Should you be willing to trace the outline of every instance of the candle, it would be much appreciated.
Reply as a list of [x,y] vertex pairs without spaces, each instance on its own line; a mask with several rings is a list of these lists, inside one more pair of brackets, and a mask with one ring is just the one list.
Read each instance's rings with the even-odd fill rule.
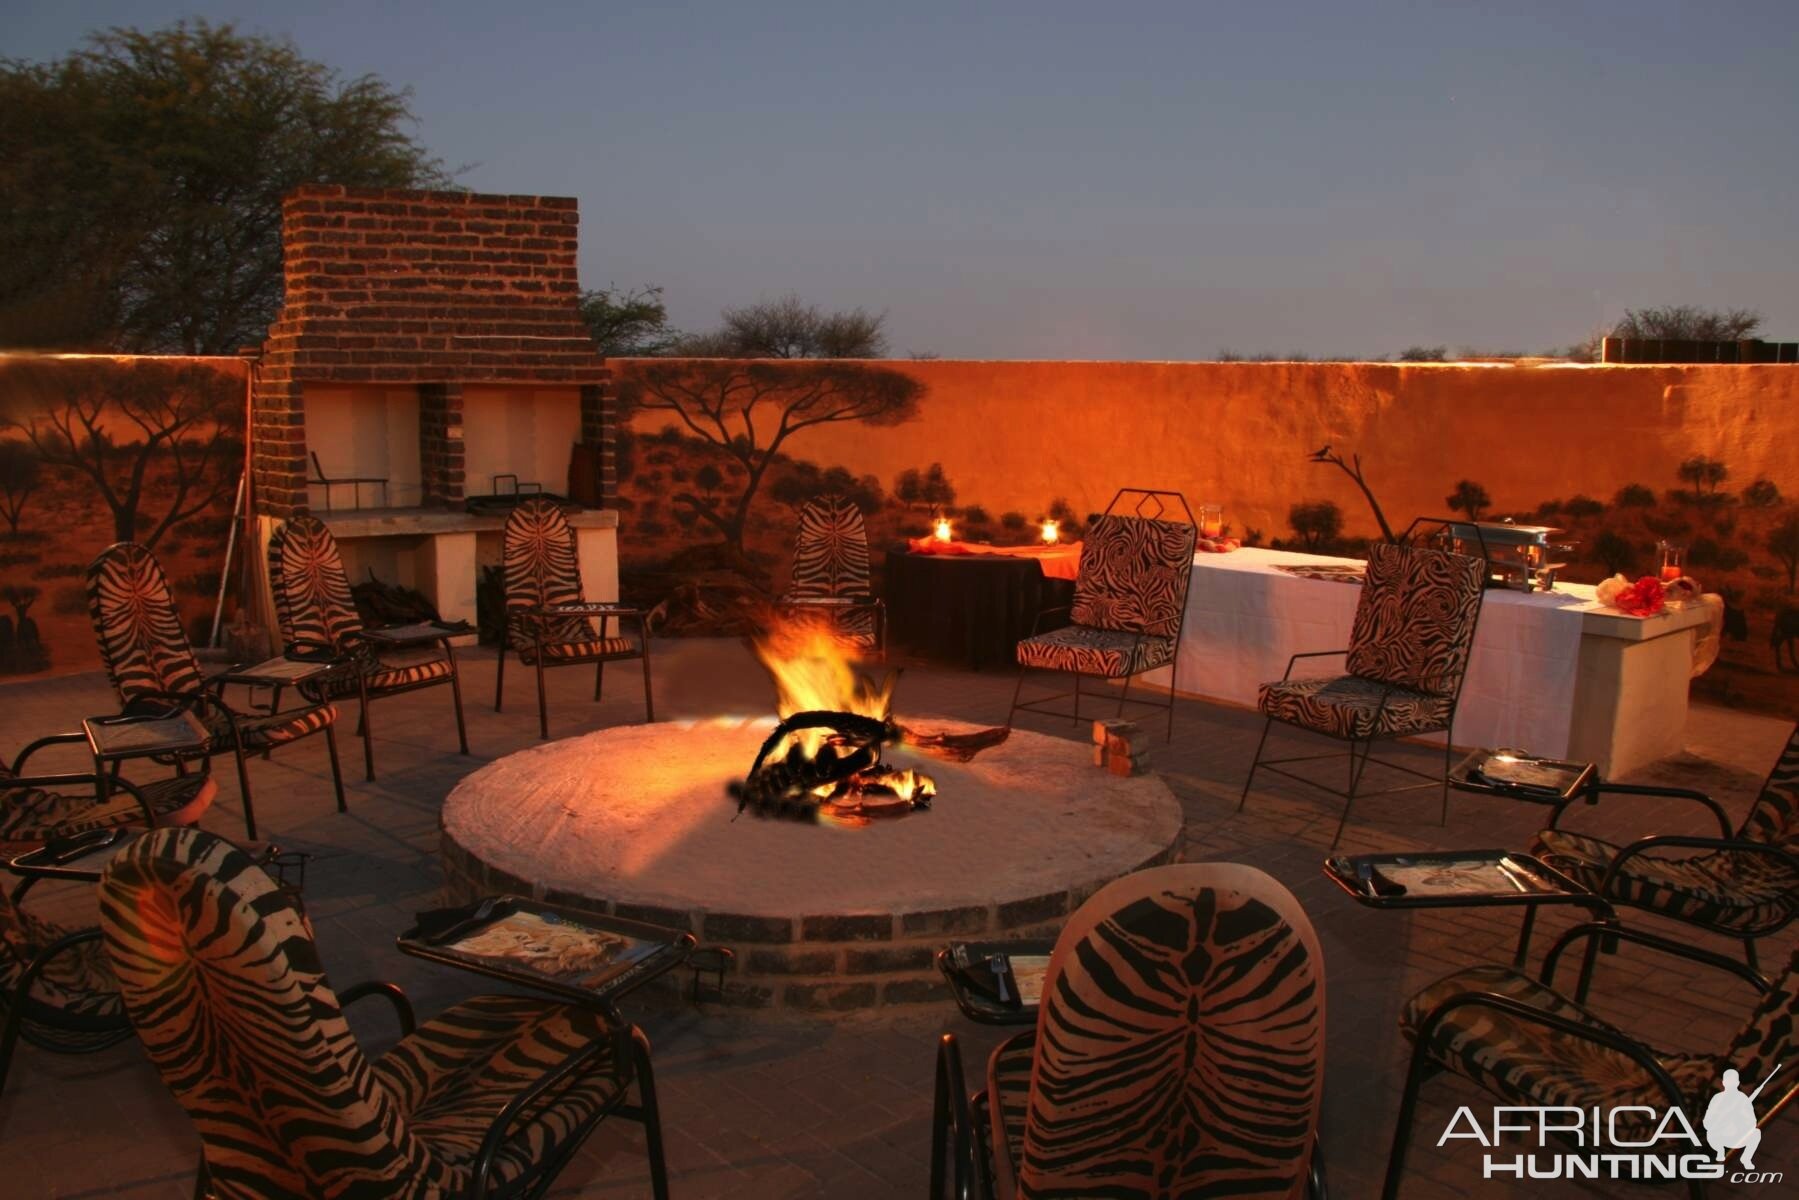
[[1222,511],[1221,506],[1213,505],[1201,505],[1200,532],[1202,536],[1208,539],[1215,539],[1222,536]]
[[1047,544],[1053,544],[1059,542],[1059,522],[1052,518],[1046,520],[1042,523],[1041,532],[1042,541]]
[[1682,574],[1682,569],[1679,565],[1673,564],[1668,564],[1663,566],[1661,573],[1661,578],[1663,582],[1669,582],[1681,578]]
[[934,538],[941,542],[948,542],[952,540],[952,531],[950,519],[944,517],[938,517],[934,523]]

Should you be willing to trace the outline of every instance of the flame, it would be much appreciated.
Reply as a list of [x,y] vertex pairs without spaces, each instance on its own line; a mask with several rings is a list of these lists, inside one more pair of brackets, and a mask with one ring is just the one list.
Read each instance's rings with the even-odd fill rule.
[[1053,517],[1042,522],[1041,533],[1042,541],[1046,544],[1056,544],[1059,540],[1059,522]]
[[[891,672],[878,682],[856,668],[856,657],[825,623],[801,620],[788,620],[775,623],[755,642],[755,651],[777,687],[776,712],[783,720],[799,712],[822,711],[848,712],[885,721],[890,714],[895,677]],[[815,755],[831,735],[829,730],[801,730],[793,735],[808,756]]]
[[952,528],[950,520],[946,517],[938,517],[934,523],[934,536],[937,541],[948,542],[952,540]]

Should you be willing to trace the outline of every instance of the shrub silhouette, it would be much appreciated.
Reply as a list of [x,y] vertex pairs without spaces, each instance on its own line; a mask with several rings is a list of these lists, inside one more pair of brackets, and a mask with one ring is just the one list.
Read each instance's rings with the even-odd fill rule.
[[1614,531],[1606,530],[1595,539],[1591,548],[1591,558],[1603,565],[1608,572],[1615,574],[1626,573],[1636,559],[1636,548],[1625,538]]
[[1758,478],[1742,490],[1742,498],[1745,505],[1758,508],[1769,507],[1779,504],[1782,498],[1780,491],[1775,483],[1765,478]]
[[1305,549],[1315,552],[1334,546],[1342,531],[1342,512],[1334,502],[1325,500],[1297,503],[1291,506],[1288,517],[1289,524]]
[[1460,511],[1465,512],[1471,521],[1479,521],[1482,511],[1491,505],[1492,501],[1486,489],[1478,483],[1465,479],[1457,482],[1454,490],[1444,501],[1452,512]]
[[1642,484],[1632,483],[1620,488],[1613,499],[1614,506],[1622,508],[1629,507],[1653,507],[1656,502],[1656,495],[1652,489]]

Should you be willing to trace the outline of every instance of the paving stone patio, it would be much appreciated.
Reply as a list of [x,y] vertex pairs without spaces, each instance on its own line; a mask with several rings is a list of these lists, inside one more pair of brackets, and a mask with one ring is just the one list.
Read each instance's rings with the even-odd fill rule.
[[[934,1036],[956,1031],[975,1073],[1003,1032],[970,1024],[946,1005],[834,1018],[636,1005],[632,1012],[651,1036],[676,1197],[916,1197],[926,1188]],[[1261,724],[1253,713],[1183,702],[1172,747],[1156,746],[1155,763],[1186,810],[1186,859],[1247,861],[1273,874],[1300,897],[1323,940],[1328,978],[1328,1079],[1322,1132],[1336,1197],[1376,1196],[1396,1113],[1407,1055],[1395,1019],[1404,999],[1428,981],[1468,963],[1510,960],[1517,918],[1475,910],[1387,914],[1357,907],[1318,871],[1337,816],[1331,799],[1262,775],[1241,816],[1234,809]],[[351,812],[335,814],[321,738],[251,764],[263,836],[316,854],[306,877],[307,901],[332,978],[341,986],[375,976],[402,982],[423,1015],[491,985],[399,955],[392,938],[439,897],[437,815],[443,796],[470,769],[536,742],[536,710],[521,672],[504,715],[491,712],[493,657],[479,652],[464,656],[472,757],[458,756],[446,689],[404,695],[380,703],[377,783],[362,783],[355,740],[343,738]],[[23,1048],[0,1104],[0,1193],[25,1197],[189,1197],[198,1139],[132,1042],[80,1059]],[[1747,986],[1634,954],[1603,960],[1595,1008],[1663,1049],[1721,1048],[1754,1001]],[[1524,845],[1546,810],[1455,794],[1447,828],[1437,826],[1435,798],[1419,793],[1362,803],[1341,850]],[[1684,752],[1642,778],[1706,788],[1740,818],[1787,735],[1789,723],[1717,709],[1695,708]],[[693,640],[657,644],[657,711],[671,718],[765,711],[769,686],[737,642]],[[1457,1080],[1427,1086],[1405,1197],[1631,1195],[1628,1184],[1481,1182],[1477,1153],[1433,1145],[1456,1104],[1486,1104]],[[114,706],[106,680],[93,674],[0,686],[0,752]],[[1013,676],[911,665],[898,688],[899,711],[1002,722]],[[552,1192],[553,1196],[634,1197],[650,1194],[639,1131],[627,1121],[604,1124]],[[626,688],[594,704],[585,671],[550,673],[552,737],[641,719],[641,699]],[[1609,808],[1611,837],[1658,831],[1705,831],[1688,806],[1618,803]],[[1799,1120],[1787,1113],[1766,1139],[1761,1166],[1799,1175]],[[221,797],[202,824],[229,837],[243,833],[234,777],[220,771]],[[359,1006],[351,1021],[372,1053],[397,1034],[378,1006]],[[1086,728],[1035,717],[1028,727],[1084,740]],[[1538,948],[1573,918],[1556,915],[1541,923]],[[1778,1186],[1715,1189],[1715,1195],[1776,1195]],[[1783,961],[1790,943],[1763,946],[1763,963]],[[72,887],[53,898],[62,906],[92,904]],[[1409,748],[1399,752],[1427,766],[1436,756]],[[86,769],[79,754],[67,754],[61,769]]]

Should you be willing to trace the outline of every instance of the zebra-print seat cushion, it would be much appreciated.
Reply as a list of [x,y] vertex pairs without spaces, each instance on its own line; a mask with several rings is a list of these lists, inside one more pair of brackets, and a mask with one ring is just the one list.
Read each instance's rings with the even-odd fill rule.
[[[130,1035],[118,992],[118,986],[101,945],[94,940],[70,948],[48,962],[29,992],[20,1030],[28,1040],[47,1049],[73,1053],[105,1047]],[[4,1016],[26,967],[47,947],[73,931],[35,916],[0,889],[0,1016]]]
[[1331,678],[1294,679],[1263,684],[1258,693],[1258,707],[1268,718],[1340,738],[1355,739],[1433,732],[1447,728],[1453,711],[1450,697],[1428,695],[1354,676]]
[[[236,725],[245,750],[285,745],[335,724],[338,714],[333,704],[319,704],[310,707],[282,712],[271,715],[236,715]],[[214,708],[208,707],[203,714],[203,719],[214,739],[213,749],[224,750],[232,747],[231,722]]]
[[[143,822],[143,810],[136,798],[122,788],[112,788],[104,802],[97,802],[93,794],[72,795],[35,788],[0,788],[0,853],[19,854],[57,838]],[[194,823],[216,798],[217,788],[210,775],[195,774],[136,784],[159,824],[184,825]],[[0,769],[0,783],[8,776]]]
[[[1756,938],[1780,930],[1799,915],[1799,872],[1768,855],[1719,851],[1683,857],[1663,857],[1655,851],[1628,859],[1607,893],[1609,899],[1724,932]],[[1597,890],[1620,847],[1606,841],[1562,830],[1541,830],[1533,840],[1531,852],[1589,889]]]
[[[1047,969],[1015,1189],[1022,1200],[1075,1196],[1294,1196],[1302,1193],[1317,1123],[1324,1079],[1325,967],[1315,934],[1295,897],[1264,873],[1241,864],[1209,863],[1158,867],[1134,873],[1102,889],[1068,920]],[[1008,1161],[994,1156],[1000,1195],[1013,1195]]]
[[532,1175],[536,1164],[555,1156],[570,1137],[627,1085],[610,1050],[614,1031],[594,1011],[533,997],[491,995],[465,1000],[424,1024],[373,1065],[373,1074],[392,1096],[413,1132],[428,1144],[434,1154],[460,1173],[471,1171],[494,1115],[526,1086],[574,1052],[594,1044],[607,1046],[593,1070],[552,1091],[526,1111],[496,1157],[494,1179],[510,1183]]
[[1166,664],[1172,659],[1175,645],[1174,637],[1142,636],[1127,632],[1071,625],[1019,641],[1016,656],[1021,667],[1067,671],[1110,678],[1125,677]]
[[637,638],[629,636],[597,637],[586,621],[574,623],[580,628],[561,628],[566,623],[558,622],[545,631],[542,643],[535,642],[527,635],[513,637],[514,648],[521,660],[528,664],[535,663],[539,646],[546,664],[583,662],[611,658],[636,657],[642,652]]
[[[1525,1106],[1649,1106],[1655,1112],[1646,1117],[1620,1117],[1618,1126],[1641,1138],[1650,1121],[1668,1105],[1663,1093],[1646,1070],[1621,1053],[1484,1006],[1467,1006],[1449,1013],[1427,1044],[1427,1055],[1437,1065],[1467,1078],[1510,1103]],[[1425,1018],[1441,1003],[1460,993],[1495,993],[1581,1025],[1629,1037],[1558,993],[1503,965],[1482,965],[1451,974],[1415,994],[1402,1011],[1399,1025],[1408,1041],[1416,1043]],[[1656,1053],[1686,1098],[1699,1098],[1711,1092],[1724,1065],[1713,1056]]]
[[[387,693],[403,690],[449,679],[453,670],[448,657],[437,647],[383,647],[362,657],[364,685],[371,698]],[[323,692],[331,698],[344,699],[358,696],[359,688],[357,677],[345,671],[328,676]]]
[[1188,580],[1191,574],[1197,531],[1190,525],[1140,517],[1105,515],[1096,519],[1083,538],[1071,616],[1074,625],[1104,630],[1139,633],[1171,639],[1179,635]]

